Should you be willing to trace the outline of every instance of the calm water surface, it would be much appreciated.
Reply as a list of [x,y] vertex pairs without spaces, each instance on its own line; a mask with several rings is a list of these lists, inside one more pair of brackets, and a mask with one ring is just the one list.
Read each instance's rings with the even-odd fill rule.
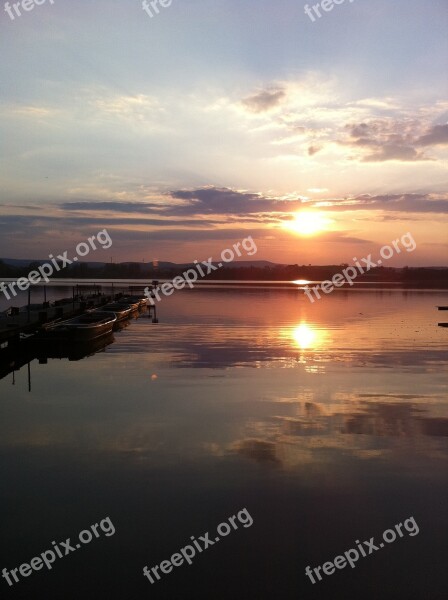
[[[60,599],[299,599],[378,599],[436,600],[447,597],[448,403],[446,389],[448,330],[436,326],[444,317],[434,306],[448,303],[445,293],[382,291],[335,293],[313,304],[295,290],[230,288],[178,292],[158,305],[159,324],[143,316],[115,335],[115,341],[98,354],[76,361],[49,359],[46,364],[30,363],[31,393],[27,366],[0,381],[1,556],[0,568],[14,569],[53,546],[109,516],[117,532],[111,537],[102,536],[81,549],[9,587],[4,579],[0,580],[2,597]],[[218,525],[245,507],[253,518],[252,527],[240,527],[193,559],[193,564],[178,567],[153,585],[143,576],[142,567],[157,565],[206,532],[214,539]],[[306,566],[317,567],[355,547],[355,540],[369,540],[413,516],[420,530],[417,536],[406,535],[385,547],[313,585],[305,573]]]

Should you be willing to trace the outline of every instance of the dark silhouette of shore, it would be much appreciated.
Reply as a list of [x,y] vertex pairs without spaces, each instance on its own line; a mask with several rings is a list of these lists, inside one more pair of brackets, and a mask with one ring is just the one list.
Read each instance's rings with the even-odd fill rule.
[[[293,281],[298,280],[321,281],[330,279],[349,265],[345,264],[317,266],[309,265],[283,265],[259,261],[253,264],[245,260],[241,265],[237,262],[217,268],[203,279],[217,281]],[[169,279],[182,274],[185,270],[194,266],[193,264],[160,263],[157,267],[147,263],[127,262],[125,263],[77,263],[55,272],[51,279],[66,278],[98,280],[105,279]],[[448,289],[448,267],[406,267],[402,268],[384,267],[376,267],[363,274],[359,274],[356,283],[382,283],[401,284],[405,286],[422,287],[431,289]],[[12,265],[0,260],[0,279],[26,277],[30,271],[35,269],[44,261],[37,261],[19,265]]]

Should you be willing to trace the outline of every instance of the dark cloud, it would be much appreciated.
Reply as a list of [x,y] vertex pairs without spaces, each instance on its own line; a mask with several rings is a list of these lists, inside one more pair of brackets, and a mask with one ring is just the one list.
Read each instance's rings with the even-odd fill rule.
[[[47,226],[55,226],[55,223],[65,220],[64,217],[60,217],[33,215],[15,215],[0,215],[0,230],[2,234],[6,234],[9,227],[19,226],[30,227],[41,227],[45,224]],[[6,228],[4,231],[1,230],[2,226]]]
[[381,162],[393,160],[406,161],[413,161],[430,160],[423,155],[423,154],[416,151],[414,147],[396,144],[388,144],[378,147],[378,149],[363,158],[363,162]]
[[[191,190],[179,190],[170,192],[166,197],[176,201],[162,205],[149,204],[153,213],[161,218],[128,218],[116,220],[112,218],[92,217],[75,217],[67,216],[63,218],[68,222],[81,224],[110,225],[116,224],[127,225],[143,225],[159,227],[210,228],[222,226],[219,217],[225,217],[225,223],[251,223],[260,225],[280,223],[291,219],[290,213],[305,208],[313,208],[313,202],[305,203],[301,200],[286,200],[264,196],[260,194],[233,190],[228,188],[205,187]],[[319,207],[319,210],[337,211],[382,210],[387,212],[420,213],[433,213],[446,214],[448,210],[448,201],[447,197],[437,198],[423,194],[380,195],[376,196],[366,194],[342,199],[329,199],[329,206]],[[391,146],[387,148],[380,148],[377,152],[385,153],[369,160],[390,160],[392,155],[399,156],[404,160],[407,152]],[[108,210],[123,213],[127,212],[127,207],[142,204],[137,202],[101,202],[100,206],[108,205]],[[64,203],[61,208],[69,206],[71,210],[95,210],[99,203],[83,203]],[[208,218],[216,215],[217,219]],[[39,219],[35,216],[29,219]],[[74,205],[81,208],[74,209]]]
[[242,103],[250,112],[258,113],[267,111],[279,105],[286,95],[284,91],[280,89],[276,90],[266,90],[258,92],[258,93],[243,99]]
[[289,201],[265,197],[260,194],[236,191],[228,188],[205,187],[193,190],[182,190],[169,192],[172,198],[187,201],[182,205],[175,205],[170,207],[165,214],[180,215],[217,214],[226,215],[230,214],[239,215],[252,214],[264,212],[288,212],[299,209],[301,205],[301,200]]
[[169,227],[214,227],[218,223],[207,219],[171,220],[152,218],[124,218],[69,216],[46,216],[42,217],[39,215],[32,216],[22,215],[6,215],[0,217],[0,224],[8,225],[14,223],[21,223],[30,227],[35,227],[46,222],[49,225],[59,222],[73,226],[94,226],[99,227],[119,225]]
[[448,125],[435,126],[429,129],[425,135],[419,136],[416,132],[419,128],[419,124],[415,122],[403,122],[384,119],[377,119],[367,123],[352,124],[345,126],[349,134],[349,139],[341,143],[347,145],[369,149],[369,153],[362,158],[362,162],[382,162],[394,160],[409,162],[431,160],[422,152],[417,150],[417,147],[425,147],[448,144]]
[[[52,253],[71,242],[82,240],[106,227],[121,249],[139,243],[155,242],[155,244],[192,242],[233,241],[249,235],[260,240],[269,236],[278,240],[294,236],[296,245],[297,241],[294,233],[280,227],[267,229],[266,225],[280,225],[291,219],[291,214],[301,208],[312,209],[316,203],[296,199],[291,201],[227,188],[206,187],[190,190],[178,190],[166,195],[166,205],[147,203],[151,211],[159,210],[160,214],[146,217],[140,213],[142,202],[70,202],[60,205],[61,211],[47,215],[42,209],[35,213],[0,215],[0,255],[22,254],[26,251],[28,255],[37,250],[41,255],[42,241]],[[345,198],[320,198],[319,203],[326,200],[325,205],[317,207],[321,211],[343,212],[368,211],[374,219],[378,213],[384,219],[415,219],[417,215],[440,215],[448,213],[448,197],[420,194],[402,194],[378,195],[362,194]],[[367,244],[368,240],[357,237],[349,231],[322,232],[318,240],[323,244]],[[93,213],[99,206],[111,212],[107,217]],[[131,208],[138,214],[124,214]],[[223,229],[223,222],[230,228]]]
[[[225,188],[215,188],[211,187],[187,191],[170,192],[173,197],[188,200],[189,204],[168,208],[166,214],[183,215],[216,214],[231,215],[245,219],[245,215],[254,215],[262,222],[266,219],[276,217],[285,221],[287,213],[293,212],[303,207],[312,208],[314,203],[304,203],[300,200],[290,201],[272,198],[267,198],[260,195],[236,191]],[[419,194],[385,195],[372,196],[368,194],[364,194],[347,199],[330,199],[331,206],[325,207],[319,207],[319,210],[374,210],[397,211],[413,213],[448,213],[448,198],[435,199],[429,195]]]
[[36,211],[43,210],[43,208],[37,205],[22,205],[8,204],[4,204],[0,203],[0,207],[6,208],[10,208],[28,210]]
[[448,125],[439,125],[433,127],[424,135],[417,139],[416,144],[422,146],[439,145],[443,145],[448,144]]
[[154,203],[140,202],[106,201],[100,202],[79,201],[75,202],[68,202],[60,204],[59,207],[65,210],[74,211],[102,211],[109,212],[132,213],[159,213],[163,210],[163,206]]
[[352,137],[359,138],[363,138],[368,135],[369,130],[369,126],[365,123],[361,123],[361,124],[353,126],[351,132]]
[[310,146],[308,149],[308,153],[311,157],[312,156],[321,150],[321,148],[316,146]]
[[371,146],[379,146],[378,142],[377,142],[366,137],[361,137],[350,143],[355,146],[362,146],[366,147]]
[[[230,215],[237,220],[268,222],[274,218],[272,212],[278,213],[275,217],[280,218],[286,213],[296,210],[301,206],[301,199],[289,201],[265,197],[257,193],[240,192],[227,188],[205,187],[192,190],[177,190],[166,194],[167,202],[163,204],[112,201],[108,202],[71,202],[60,204],[59,208],[70,211],[101,211],[114,213],[128,213],[143,214],[148,213],[168,218],[183,217],[191,217],[207,215],[221,215],[226,216],[226,222]],[[181,224],[186,225],[197,223],[191,220],[187,221],[183,220]],[[212,224],[212,221],[205,221],[202,217],[200,224]],[[147,220],[141,220],[142,224],[152,224]],[[166,225],[172,225],[174,221],[165,221]]]
[[435,199],[428,195],[414,194],[392,195],[385,195],[371,196],[366,194],[339,201],[335,200],[331,200],[331,206],[322,208],[330,211],[383,210],[387,212],[418,213],[429,213],[444,214],[448,213],[448,198]]
[[[26,215],[10,215],[0,216],[0,223],[7,227],[13,222],[33,227],[45,225],[49,227],[57,223],[65,223],[71,226],[146,226],[164,228],[198,229],[203,228],[220,228],[224,222],[228,224],[252,224],[260,226],[285,222],[291,219],[291,214],[302,208],[314,208],[314,202],[304,202],[300,199],[286,200],[264,196],[260,194],[234,190],[227,188],[206,187],[190,190],[181,190],[169,192],[166,205],[152,205],[158,207],[160,213],[153,218],[147,217],[127,217],[75,216],[72,211],[94,211],[98,205],[103,206],[107,205],[110,212],[126,213],[130,205],[139,205],[143,203],[115,202],[68,203],[60,205],[61,208],[70,207],[70,213],[58,216]],[[436,197],[426,194],[408,194],[373,195],[365,194],[344,198],[329,198],[327,206],[319,206],[319,210],[334,211],[379,210],[389,213],[431,213],[446,214],[448,210],[448,196]],[[320,198],[319,203],[326,199]]]

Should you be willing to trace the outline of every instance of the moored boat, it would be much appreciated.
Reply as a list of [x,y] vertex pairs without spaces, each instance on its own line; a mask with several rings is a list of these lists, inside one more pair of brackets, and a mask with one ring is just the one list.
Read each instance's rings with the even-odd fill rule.
[[147,304],[147,297],[144,295],[128,295],[130,296],[126,296],[121,300],[126,301],[127,301],[131,303],[137,303],[140,307],[148,305]]
[[42,337],[47,338],[64,339],[76,342],[83,342],[92,340],[111,333],[117,318],[114,312],[98,311],[91,311],[77,317],[63,321],[46,325],[42,329]]
[[133,311],[132,305],[128,305],[117,302],[113,302],[105,305],[98,309],[91,311],[96,313],[105,311],[114,313],[117,319],[117,322],[119,322],[126,319],[130,316]]
[[140,304],[139,302],[135,302],[131,301],[128,297],[124,297],[117,300],[116,301],[117,304],[121,306],[126,306],[131,308],[131,312],[135,312],[139,310]]

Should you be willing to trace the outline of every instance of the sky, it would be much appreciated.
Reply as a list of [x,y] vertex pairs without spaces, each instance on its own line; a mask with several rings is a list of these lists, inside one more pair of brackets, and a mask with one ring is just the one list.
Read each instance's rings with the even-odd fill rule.
[[391,266],[448,265],[448,77],[448,3],[444,0],[346,0],[311,20],[301,0],[175,0],[150,18],[139,0],[48,0],[29,11],[6,9],[0,1],[0,257],[37,259],[69,249],[106,227],[113,241],[112,248],[88,255],[88,261],[187,261],[206,259],[250,235],[257,243],[258,253],[249,258],[291,264],[337,264],[374,253],[410,231],[417,245],[416,251],[397,253],[388,261]]

